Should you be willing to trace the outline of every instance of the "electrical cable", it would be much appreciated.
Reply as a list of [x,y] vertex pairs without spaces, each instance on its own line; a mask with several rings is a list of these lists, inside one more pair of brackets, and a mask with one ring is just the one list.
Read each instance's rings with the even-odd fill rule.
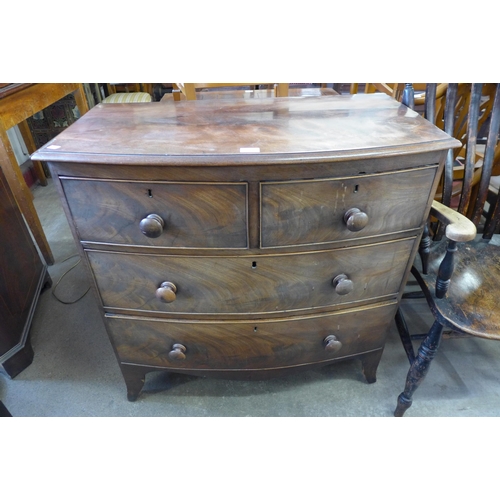
[[[57,296],[55,292],[62,279],[72,270],[79,265],[81,261],[81,256],[76,263],[66,271],[62,275],[54,286],[52,290],[52,295],[60,302],[64,304],[73,304],[77,302],[83,298],[87,294],[91,287],[89,286],[85,292],[81,296],[76,299],[72,301],[65,301],[61,299]],[[65,262],[70,259],[79,255],[75,254],[63,260],[62,262]]]

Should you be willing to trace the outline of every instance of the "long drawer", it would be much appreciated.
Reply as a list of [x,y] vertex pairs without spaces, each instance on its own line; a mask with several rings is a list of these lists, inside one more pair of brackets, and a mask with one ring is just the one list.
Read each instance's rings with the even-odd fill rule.
[[429,201],[429,194],[435,178],[437,167],[433,166],[386,174],[364,175],[340,179],[325,179],[261,183],[261,246],[264,248],[326,243],[395,233],[420,227]]
[[152,255],[89,250],[87,254],[99,289],[104,307],[170,313],[195,314],[240,314],[295,311],[366,300],[398,293],[415,238],[408,238],[391,242],[342,249],[304,253],[254,256],[209,257]]
[[62,184],[79,239],[83,241],[175,248],[247,248],[247,183],[202,183],[114,181],[61,177]]
[[266,321],[208,322],[147,320],[137,317],[107,316],[107,325],[120,361],[126,363],[181,369],[215,369],[234,370],[275,368],[319,362],[368,352],[383,347],[388,327],[395,313],[396,303],[392,303],[325,315],[283,320]]

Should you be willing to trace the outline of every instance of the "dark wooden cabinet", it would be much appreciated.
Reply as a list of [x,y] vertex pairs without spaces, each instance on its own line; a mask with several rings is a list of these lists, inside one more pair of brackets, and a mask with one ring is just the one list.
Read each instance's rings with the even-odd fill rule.
[[163,103],[98,105],[34,155],[49,163],[75,237],[92,280],[110,338],[127,385],[129,400],[136,400],[148,371],[167,370],[191,374],[246,378],[260,378],[359,357],[367,382],[374,382],[390,323],[393,319],[429,211],[447,150],[458,143],[412,111],[384,95],[360,95],[296,99],[290,98]]
[[42,288],[51,284],[46,265],[40,254],[5,178],[3,171],[0,165],[0,368],[2,372],[10,377],[14,377],[30,364],[33,358],[33,352],[29,337],[29,331],[33,314]]

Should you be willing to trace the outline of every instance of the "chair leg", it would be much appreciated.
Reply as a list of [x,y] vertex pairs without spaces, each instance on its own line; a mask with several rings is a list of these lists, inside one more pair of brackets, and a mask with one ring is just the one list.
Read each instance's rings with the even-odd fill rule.
[[410,364],[414,362],[415,356],[414,351],[411,339],[407,325],[405,319],[401,310],[399,307],[396,313],[395,320],[399,335],[407,356]]
[[419,246],[419,250],[418,250],[421,260],[422,266],[422,270],[423,274],[427,274],[428,270],[428,265],[430,252],[431,240],[429,228],[428,223],[425,223],[424,229],[421,240]]
[[398,417],[402,417],[407,409],[412,405],[412,398],[413,394],[425,377],[429,369],[432,360],[438,350],[442,334],[443,326],[437,321],[435,321],[426,337],[423,341],[419,349],[416,357],[410,367],[407,377],[404,391],[399,395],[397,405],[394,416]]

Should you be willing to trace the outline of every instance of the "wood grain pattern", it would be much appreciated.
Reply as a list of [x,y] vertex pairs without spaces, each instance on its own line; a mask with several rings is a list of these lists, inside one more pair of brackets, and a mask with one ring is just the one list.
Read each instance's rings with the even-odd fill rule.
[[[108,316],[107,322],[120,361],[144,365],[189,369],[238,370],[275,368],[312,363],[356,355],[383,347],[387,331],[387,326],[395,314],[395,302],[379,306],[320,316],[281,321],[225,322],[154,321],[122,316]],[[343,346],[336,352],[325,350],[324,339],[333,332]],[[186,347],[184,361],[173,361],[168,354],[178,342]]]
[[[247,248],[247,183],[230,184],[214,183],[124,182],[62,178],[61,180],[77,231],[81,240],[88,241],[166,247],[229,248]],[[140,221],[150,214],[158,214],[165,222],[165,228],[159,238],[149,238],[142,234],[139,228]]]
[[[319,180],[266,183],[261,183],[261,215],[262,247],[271,247],[339,241],[392,233],[411,228],[419,228],[423,222],[429,200],[429,194],[435,178],[437,168],[435,167],[393,173],[389,175],[360,176],[341,179],[323,179]],[[357,208],[368,214],[368,223],[365,228],[357,232],[350,231],[344,221],[344,214],[351,208]]]
[[[164,369],[192,374],[249,378],[274,376],[351,357],[360,357],[367,382],[374,382],[388,327],[393,317],[441,172],[447,149],[460,144],[413,112],[388,97],[373,94],[358,96],[193,101],[164,104],[98,106],[34,155],[34,159],[48,161],[90,274],[127,387],[128,399],[135,400],[142,389],[147,371]],[[349,210],[351,218],[348,230],[343,216]]]
[[[105,307],[136,309],[147,311],[189,314],[240,314],[278,312],[317,308],[334,304],[345,304],[398,293],[402,284],[402,278],[415,240],[413,238],[388,243],[329,251],[269,256],[217,257],[168,256],[158,255],[124,254],[110,252],[88,251],[87,254]],[[156,291],[163,281],[173,282],[177,288],[176,300],[165,304],[156,298]],[[346,274],[353,283],[353,291],[345,295],[338,295],[331,281],[340,274]]]
[[[424,284],[423,291],[431,297],[430,305],[440,322],[449,328],[484,338],[500,340],[500,312],[498,305],[497,295],[494,291],[500,281],[500,254],[497,246],[492,244],[488,241],[477,237],[477,240],[469,243],[460,243],[455,254],[455,267],[450,287],[444,300],[436,300],[434,292],[438,270],[446,250],[446,241],[439,242],[432,249],[428,274],[419,276],[419,280]],[[483,272],[484,262],[488,262],[488,272]]]
[[101,103],[37,152],[32,159],[46,161],[85,161],[91,163],[167,165],[278,164],[288,161],[316,161],[382,157],[448,149],[461,145],[417,114],[386,95],[373,94],[314,97],[303,99],[289,98],[178,102],[175,106],[167,106],[161,103],[143,103],[107,105]]

